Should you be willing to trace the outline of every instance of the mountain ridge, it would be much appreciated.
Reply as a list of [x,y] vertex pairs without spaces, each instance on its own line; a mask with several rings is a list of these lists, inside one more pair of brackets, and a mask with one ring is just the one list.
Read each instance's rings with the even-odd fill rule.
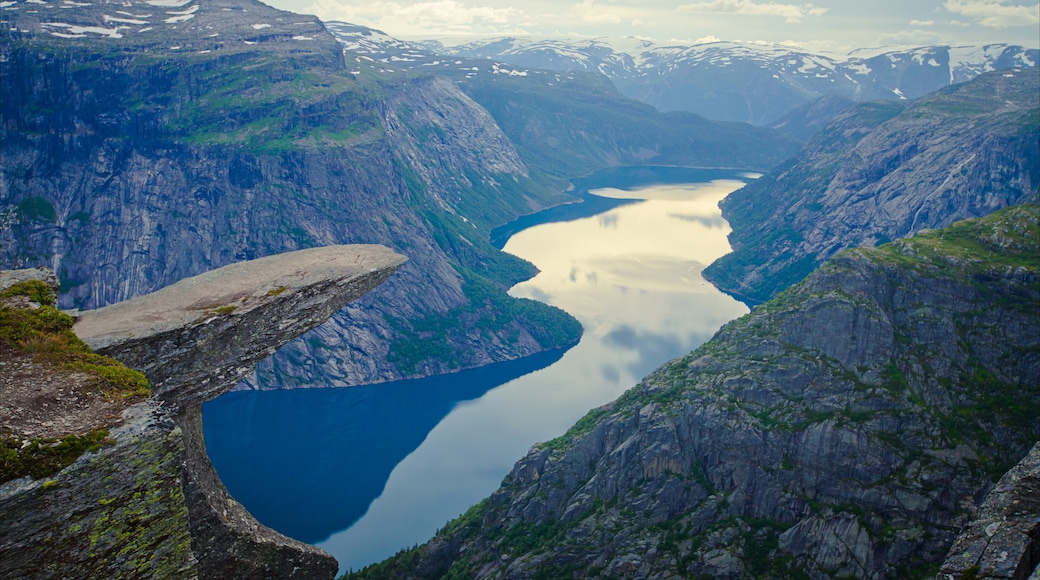
[[704,276],[723,290],[752,303],[764,301],[800,279],[839,250],[864,244],[872,245],[910,235],[922,229],[943,227],[958,219],[982,216],[996,209],[1036,197],[1040,181],[1040,79],[1031,68],[989,73],[906,104],[882,101],[857,104],[838,115],[806,144],[801,152],[764,177],[729,196],[720,206],[733,229],[729,239],[734,250],[705,269]]
[[1019,66],[1036,67],[1040,57],[1038,49],[995,43],[954,46],[890,47],[854,51],[845,55],[815,53],[789,45],[718,41],[699,44],[672,46],[637,38],[615,39],[597,39],[574,41],[557,39],[541,40],[503,37],[436,49],[442,55],[490,58],[521,66],[570,71],[579,70],[599,72],[614,82],[622,93],[666,111],[685,110],[716,120],[748,122],[755,125],[767,125],[800,105],[824,95],[837,95],[859,101],[880,99],[901,100],[917,98],[951,84],[967,81],[982,73]]

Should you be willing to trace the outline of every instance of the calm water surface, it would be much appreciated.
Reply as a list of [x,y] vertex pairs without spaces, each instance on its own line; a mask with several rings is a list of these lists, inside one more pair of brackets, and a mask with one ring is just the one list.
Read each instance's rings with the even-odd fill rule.
[[535,443],[557,437],[591,408],[608,403],[666,361],[690,351],[708,339],[722,324],[747,312],[747,308],[702,280],[701,269],[730,250],[717,202],[755,175],[719,170],[671,170],[663,177],[638,170],[643,179],[700,182],[637,187],[630,173],[614,182],[626,188],[589,189],[609,209],[592,217],[545,217],[570,221],[531,225],[508,238],[503,250],[529,260],[542,271],[536,277],[509,290],[513,296],[533,298],[560,307],[581,321],[586,333],[573,349],[442,377],[352,388],[231,393],[204,406],[205,435],[212,462],[232,494],[265,525],[330,551],[344,569],[357,569],[428,539],[440,526],[495,490],[516,461]]

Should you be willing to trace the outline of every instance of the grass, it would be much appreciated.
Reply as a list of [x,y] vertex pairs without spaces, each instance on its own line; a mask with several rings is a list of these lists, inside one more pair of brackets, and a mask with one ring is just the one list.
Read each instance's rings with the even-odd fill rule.
[[28,281],[15,284],[0,293],[0,299],[15,296],[25,296],[42,305],[35,309],[18,309],[7,306],[0,306],[0,339],[8,344],[17,351],[31,355],[35,362],[91,375],[95,380],[96,387],[107,397],[114,399],[127,399],[151,395],[147,379],[140,372],[130,369],[115,359],[94,353],[72,330],[73,320],[55,307],[56,297],[50,287],[39,281]]
[[98,450],[104,445],[109,444],[107,429],[97,429],[81,436],[70,434],[59,439],[47,438],[40,438],[23,441],[12,437],[0,438],[0,484],[15,479],[27,476],[37,479],[49,477],[57,473],[72,463],[85,452]]

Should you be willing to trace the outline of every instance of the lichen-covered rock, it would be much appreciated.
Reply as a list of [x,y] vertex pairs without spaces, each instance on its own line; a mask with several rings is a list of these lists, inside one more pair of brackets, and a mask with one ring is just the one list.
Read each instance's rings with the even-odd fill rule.
[[940,571],[937,580],[955,580],[963,578],[1023,580],[1036,577],[1040,569],[1040,443],[1036,444],[1025,458],[1003,476],[986,498],[977,515],[958,537]]
[[337,309],[383,282],[405,259],[381,246],[332,246],[232,265],[179,283],[153,295],[81,314],[75,328],[86,340],[143,371],[156,388],[156,395],[123,411],[122,422],[110,430],[107,445],[86,454],[52,477],[33,480],[27,477],[0,484],[0,577],[5,578],[332,578],[339,566],[329,554],[281,535],[261,525],[225,491],[206,454],[199,404],[229,390],[257,359],[327,319]]
[[930,578],[994,481],[1040,439],[1040,331],[1040,205],[1030,204],[877,248],[861,248],[840,254],[804,281],[724,328],[699,350],[664,365],[614,402],[591,412],[562,437],[534,447],[490,498],[447,526],[431,543],[356,574],[356,578],[434,578],[441,574],[478,578],[593,577],[663,578],[682,577],[779,578]]

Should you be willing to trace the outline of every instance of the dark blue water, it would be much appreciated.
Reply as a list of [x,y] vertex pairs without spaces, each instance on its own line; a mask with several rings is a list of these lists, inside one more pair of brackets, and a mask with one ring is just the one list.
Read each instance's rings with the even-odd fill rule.
[[394,467],[422,443],[431,430],[460,402],[477,399],[493,388],[557,362],[565,351],[551,351],[522,359],[449,375],[350,388],[296,390],[229,393],[204,406],[204,428],[208,452],[226,487],[261,523],[306,543],[319,543],[358,520],[381,493]]
[[204,427],[210,458],[230,492],[264,524],[297,539],[320,546],[336,556],[343,568],[357,569],[429,538],[437,529],[494,490],[514,463],[534,444],[558,436],[590,409],[612,400],[658,366],[699,346],[726,322],[748,310],[704,281],[699,271],[729,250],[726,226],[717,207],[718,200],[753,176],[732,171],[673,168],[628,168],[595,175],[577,182],[575,189],[591,201],[528,216],[511,225],[504,250],[532,261],[541,271],[536,277],[511,289],[511,295],[532,298],[563,308],[581,321],[586,333],[574,348],[448,376],[353,388],[230,393],[204,406]]

